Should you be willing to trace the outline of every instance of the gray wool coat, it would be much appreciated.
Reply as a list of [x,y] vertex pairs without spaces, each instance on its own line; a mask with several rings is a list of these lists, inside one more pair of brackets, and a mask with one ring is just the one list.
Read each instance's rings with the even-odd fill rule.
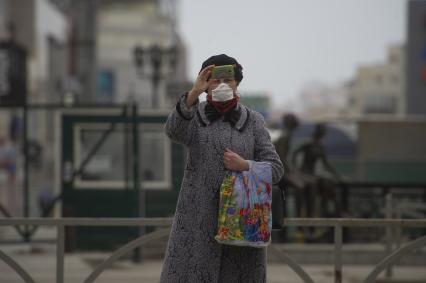
[[223,155],[225,148],[229,148],[247,160],[260,161],[266,161],[271,164],[273,183],[278,182],[284,173],[283,166],[277,154],[266,129],[263,117],[257,112],[252,110],[241,104],[236,105],[241,111],[241,115],[238,121],[234,126],[220,119],[210,123],[204,113],[205,101],[188,108],[185,103],[187,96],[182,96],[169,116],[165,126],[165,131],[169,138],[175,142],[185,145],[188,149],[187,161],[183,179],[161,274],[161,283],[224,282],[222,283],[244,282],[266,282],[266,248],[241,247],[218,244],[214,238],[216,234],[219,197],[219,191],[222,180],[226,173],[223,162]]

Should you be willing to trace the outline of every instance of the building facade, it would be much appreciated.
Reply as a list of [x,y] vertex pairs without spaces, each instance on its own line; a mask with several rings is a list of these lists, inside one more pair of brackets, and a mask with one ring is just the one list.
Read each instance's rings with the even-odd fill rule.
[[327,121],[337,119],[347,116],[347,102],[348,88],[347,84],[338,85],[334,86],[321,83],[311,83],[304,86],[301,91],[299,101],[301,106],[300,113],[303,118],[310,121]]
[[408,115],[426,115],[426,44],[426,2],[418,0],[413,0],[408,3],[407,41],[406,55],[407,61],[405,70],[407,79],[406,90],[406,102],[405,109]]
[[[64,76],[66,68],[66,58],[62,52],[65,48],[66,43],[67,23],[65,16],[56,7],[46,0],[34,1],[36,0],[24,1],[0,0],[0,40],[8,42],[10,41],[14,42],[26,50],[27,58],[27,97],[26,101],[29,103],[43,103],[55,101],[55,99],[60,99],[60,94],[57,93],[53,77]],[[30,135],[39,140],[45,140],[48,135],[45,124],[47,120],[45,113],[32,113],[33,116],[29,120]],[[51,55],[61,53],[55,59],[53,64]],[[7,117],[4,116],[2,121],[8,121]],[[0,115],[8,115],[11,113],[0,113]]]
[[387,115],[403,115],[405,107],[405,77],[404,73],[405,59],[404,46],[396,45],[388,48],[386,62],[374,64],[363,65],[358,68],[355,77],[349,85],[348,100],[348,111],[349,117],[355,118],[362,117],[373,114],[378,115],[382,114]]
[[[122,103],[135,100],[143,110],[152,108],[163,109],[168,108],[178,99],[168,94],[169,84],[186,83],[186,63],[185,47],[176,31],[175,22],[175,9],[166,10],[162,8],[161,1],[101,1],[98,7],[96,40],[97,76],[97,101],[106,101]],[[155,55],[153,49],[158,51]],[[136,54],[137,48],[140,53]]]

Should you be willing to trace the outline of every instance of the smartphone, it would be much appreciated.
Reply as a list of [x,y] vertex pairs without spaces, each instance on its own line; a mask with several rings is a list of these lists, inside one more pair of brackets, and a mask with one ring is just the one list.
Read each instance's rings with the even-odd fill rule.
[[235,65],[223,65],[221,66],[216,66],[212,69],[211,78],[213,79],[217,79],[234,78],[234,71]]

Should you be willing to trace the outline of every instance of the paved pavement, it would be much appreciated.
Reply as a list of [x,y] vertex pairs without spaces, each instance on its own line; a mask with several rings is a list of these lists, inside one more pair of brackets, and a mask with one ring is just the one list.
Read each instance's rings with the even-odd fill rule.
[[[36,282],[49,283],[55,282],[55,249],[54,245],[42,244],[33,244],[32,246],[28,245],[1,245],[0,249],[16,260],[20,264],[33,276]],[[118,261],[109,269],[102,273],[96,282],[111,283],[130,283],[137,282],[150,283],[159,282],[162,260],[146,260],[142,263],[138,264],[133,263],[128,259]],[[69,283],[78,282],[82,282],[90,273],[93,268],[108,256],[108,253],[72,253],[65,256],[65,282]],[[286,283],[299,283],[303,281],[285,264],[274,262],[268,262],[268,282],[273,283],[283,282]],[[389,282],[421,283],[426,283],[426,268],[422,267],[396,267],[394,270],[395,278],[399,280]],[[334,276],[333,266],[329,265],[305,265],[303,266],[316,283],[330,283],[334,282],[333,276]],[[373,267],[371,266],[343,266],[343,283],[357,283],[362,281]],[[4,262],[0,262],[0,283],[22,282],[8,266]],[[381,274],[381,279],[385,274]]]

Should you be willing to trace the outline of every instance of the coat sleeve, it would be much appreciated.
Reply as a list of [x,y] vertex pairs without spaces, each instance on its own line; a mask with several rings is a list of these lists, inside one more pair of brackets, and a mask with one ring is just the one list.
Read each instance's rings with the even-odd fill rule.
[[262,115],[256,112],[252,112],[254,119],[254,128],[255,144],[254,161],[261,162],[267,162],[271,164],[272,170],[272,181],[274,185],[279,182],[284,173],[284,168],[282,163],[273,145],[268,131],[267,131],[264,119]]
[[172,141],[188,146],[191,144],[195,132],[196,122],[194,118],[193,120],[199,101],[197,98],[196,104],[188,108],[186,104],[187,93],[186,95],[181,96],[177,103],[175,108],[169,115],[166,122],[165,126],[165,130],[166,134]]

